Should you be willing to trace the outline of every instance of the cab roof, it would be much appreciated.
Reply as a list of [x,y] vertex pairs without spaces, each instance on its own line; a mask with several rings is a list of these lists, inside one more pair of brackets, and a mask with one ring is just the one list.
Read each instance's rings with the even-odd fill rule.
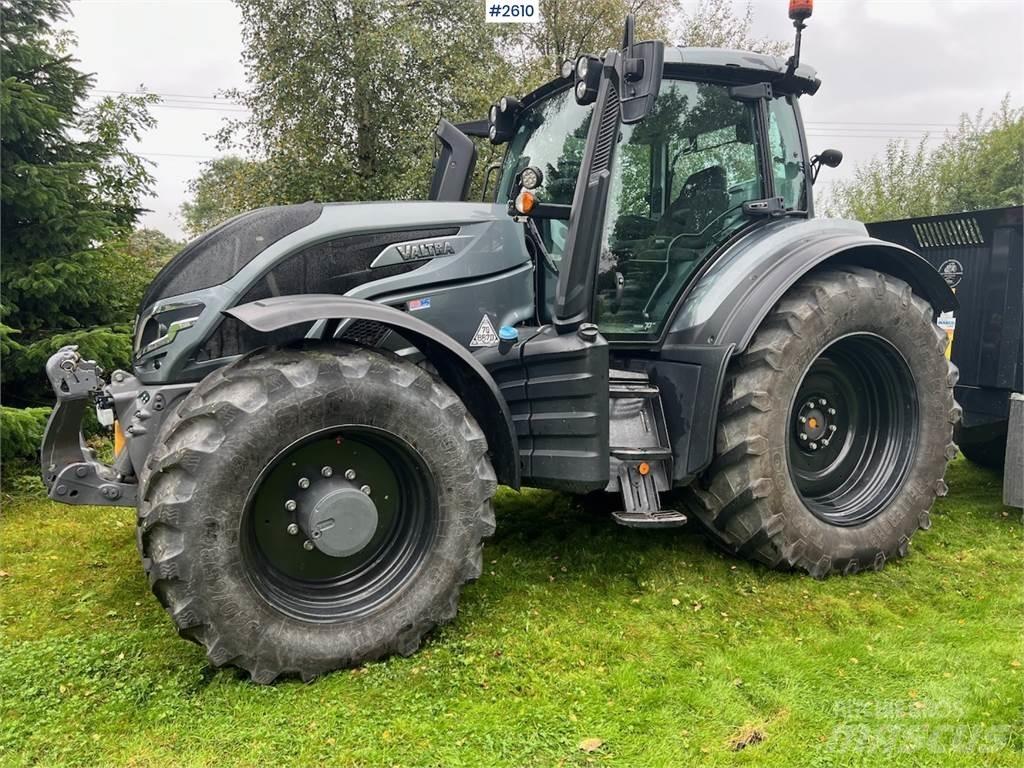
[[[815,93],[821,85],[815,69],[802,62],[791,76],[787,76],[787,58],[773,55],[732,49],[666,46],[664,54],[665,77],[719,81],[731,84],[771,83],[774,91],[798,95]],[[559,77],[541,86],[522,98],[523,105],[527,106],[572,83],[572,78]]]
[[[744,78],[751,78],[757,81],[777,82],[786,76],[788,57],[731,49],[692,47],[666,47],[664,57],[666,68],[677,66],[688,69],[707,70],[735,70]],[[816,70],[807,64],[801,63],[789,79],[791,87],[787,90],[813,94],[820,85]]]

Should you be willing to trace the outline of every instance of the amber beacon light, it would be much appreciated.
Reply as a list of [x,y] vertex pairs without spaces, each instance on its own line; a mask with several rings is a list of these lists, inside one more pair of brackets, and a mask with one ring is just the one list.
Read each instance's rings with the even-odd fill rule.
[[790,0],[788,14],[790,19],[796,21],[802,21],[808,18],[812,15],[813,7],[813,0]]

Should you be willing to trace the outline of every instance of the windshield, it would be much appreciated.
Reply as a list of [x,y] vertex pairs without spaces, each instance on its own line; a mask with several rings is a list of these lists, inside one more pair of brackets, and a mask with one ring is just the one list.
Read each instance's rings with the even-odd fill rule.
[[[640,123],[621,126],[611,174],[611,186],[604,223],[594,316],[606,336],[656,335],[680,291],[705,257],[749,221],[742,204],[765,196],[758,155],[754,104],[731,99],[727,85],[665,79],[652,113]],[[523,116],[508,151],[499,188],[506,200],[516,173],[529,164],[540,168],[546,177],[536,196],[544,203],[571,203],[593,109],[579,106],[568,89],[541,102]],[[541,233],[556,269],[563,253],[568,221],[541,220]]]

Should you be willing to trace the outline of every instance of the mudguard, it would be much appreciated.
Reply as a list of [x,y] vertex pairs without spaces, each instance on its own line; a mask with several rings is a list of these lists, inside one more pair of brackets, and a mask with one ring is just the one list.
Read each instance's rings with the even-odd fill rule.
[[[700,369],[700,390],[684,390],[683,398],[691,394],[701,402],[718,403],[730,358],[744,351],[763,320],[783,295],[801,278],[822,264],[857,265],[887,273],[906,281],[916,293],[930,302],[937,313],[957,308],[957,300],[941,276],[925,260],[907,248],[870,237],[862,223],[842,220],[818,219],[784,219],[759,228],[733,243],[684,295],[662,341],[659,358],[667,363],[679,363]],[[695,413],[689,429],[677,430],[681,442],[675,446],[677,455],[687,459],[676,463],[674,482],[685,485],[713,461],[718,408],[706,408]]]
[[493,378],[478,360],[456,341],[433,326],[408,314],[385,305],[365,300],[329,294],[308,294],[275,297],[239,305],[223,311],[256,331],[269,332],[317,320],[362,320],[380,323],[392,329],[422,352],[434,366],[443,380],[459,395],[487,436],[498,481],[517,489],[520,484],[520,469],[514,429],[509,408]]
[[785,219],[754,231],[728,248],[702,276],[686,296],[669,326],[664,343],[671,345],[734,345],[734,354],[744,351],[763,319],[789,288],[810,271],[824,263],[862,266],[890,274],[909,283],[914,291],[930,302],[937,313],[957,308],[957,300],[941,276],[922,258],[907,248],[870,237],[864,225],[858,222],[826,219]]

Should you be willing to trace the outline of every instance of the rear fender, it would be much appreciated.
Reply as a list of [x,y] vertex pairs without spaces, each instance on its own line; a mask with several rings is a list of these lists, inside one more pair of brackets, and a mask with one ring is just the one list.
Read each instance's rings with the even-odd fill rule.
[[957,308],[957,300],[947,284],[929,263],[909,249],[870,237],[862,223],[825,219],[784,219],[754,231],[731,246],[703,275],[678,306],[661,345],[661,360],[701,365],[702,395],[716,406],[702,410],[706,417],[693,420],[692,429],[686,431],[687,460],[674,480],[682,484],[706,468],[713,458],[718,415],[717,408],[730,357],[744,351],[766,316],[789,289],[812,270],[825,266],[860,266],[886,273],[907,282],[917,294],[928,300],[936,313]]
[[515,488],[520,486],[520,470],[514,430],[509,408],[492,377],[476,358],[455,340],[427,323],[391,307],[370,301],[328,294],[309,294],[294,296],[281,296],[240,305],[223,311],[254,330],[261,332],[270,332],[297,325],[296,339],[304,338],[302,324],[320,320],[362,320],[376,322],[392,329],[418,349],[433,365],[442,379],[459,395],[487,436],[498,481]]
[[861,223],[841,220],[811,219],[782,221],[752,233],[727,250],[707,271],[688,294],[670,325],[665,342],[672,345],[711,344],[719,346],[734,345],[734,354],[744,351],[766,315],[790,288],[809,272],[823,265],[857,265],[884,272],[907,282],[917,294],[928,300],[937,313],[957,308],[956,298],[943,279],[928,262],[907,248],[870,237]]

